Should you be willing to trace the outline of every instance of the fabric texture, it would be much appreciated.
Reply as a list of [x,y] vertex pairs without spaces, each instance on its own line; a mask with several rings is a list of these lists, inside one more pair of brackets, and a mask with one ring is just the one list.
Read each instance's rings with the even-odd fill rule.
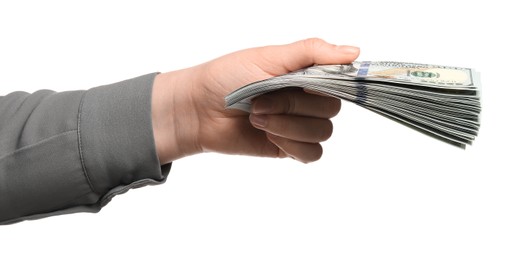
[[83,91],[54,92],[49,90],[43,90],[30,94],[23,92],[16,92],[0,97],[0,224],[7,224],[54,215],[78,212],[97,212],[117,194],[121,194],[132,188],[161,183],[165,181],[170,170],[171,164],[160,166],[154,141],[151,118],[151,95],[153,82],[156,72],[128,80]]

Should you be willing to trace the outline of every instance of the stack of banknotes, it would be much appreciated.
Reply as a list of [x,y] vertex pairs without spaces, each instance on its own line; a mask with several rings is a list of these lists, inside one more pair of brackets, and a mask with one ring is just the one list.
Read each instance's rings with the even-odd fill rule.
[[251,103],[253,98],[268,92],[290,87],[298,87],[322,93],[349,101],[383,116],[387,117],[426,134],[462,148],[472,143],[477,135],[480,124],[479,120],[481,111],[479,74],[474,69],[446,66],[400,62],[380,61],[358,61],[345,65],[318,65],[287,74],[252,83],[236,90],[225,97],[226,107],[249,111]]

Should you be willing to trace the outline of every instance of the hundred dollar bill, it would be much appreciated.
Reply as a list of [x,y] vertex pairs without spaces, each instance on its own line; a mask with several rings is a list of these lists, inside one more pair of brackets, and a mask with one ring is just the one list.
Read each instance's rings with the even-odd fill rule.
[[350,101],[360,106],[401,123],[419,131],[463,148],[472,142],[478,133],[481,108],[480,99],[480,86],[479,75],[474,69],[455,67],[413,63],[382,61],[374,62],[364,61],[343,65],[320,65],[307,68],[287,74],[252,83],[234,91],[225,97],[226,107],[249,111],[253,98],[268,92],[289,87],[300,87]]
[[284,75],[253,83],[236,90],[229,94],[225,98],[227,108],[235,108],[248,111],[252,98],[259,95],[285,87],[302,87],[343,98],[344,93],[355,95],[355,92],[365,90],[371,86],[380,86],[388,92],[404,92],[421,95],[426,94],[433,97],[438,96],[458,96],[464,103],[466,99],[461,97],[470,96],[469,102],[473,102],[474,97],[478,96],[480,87],[478,73],[472,69],[446,66],[399,62],[383,61],[376,62],[370,61],[356,62],[345,65],[320,65],[310,67]]
[[293,76],[298,75],[333,78],[337,77],[342,78],[346,76],[352,77],[352,80],[359,80],[400,83],[432,87],[446,89],[456,89],[477,90],[476,74],[473,69],[466,68],[403,62],[381,61],[374,62],[372,61],[363,61],[361,62],[356,62],[346,65],[323,65],[311,67],[289,74]]

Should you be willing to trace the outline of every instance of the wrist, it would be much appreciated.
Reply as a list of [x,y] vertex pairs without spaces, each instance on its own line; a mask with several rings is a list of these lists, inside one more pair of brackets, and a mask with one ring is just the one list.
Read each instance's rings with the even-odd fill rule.
[[151,108],[153,131],[157,153],[161,164],[165,164],[180,158],[201,152],[201,150],[198,140],[198,136],[199,122],[193,101],[193,72],[193,68],[164,73],[157,75],[154,80],[152,94],[152,104]]

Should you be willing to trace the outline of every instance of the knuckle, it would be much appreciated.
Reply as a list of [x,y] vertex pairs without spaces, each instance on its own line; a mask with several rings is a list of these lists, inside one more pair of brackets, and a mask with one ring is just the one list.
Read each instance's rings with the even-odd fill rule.
[[295,113],[298,108],[298,102],[296,96],[290,91],[280,91],[273,93],[263,95],[269,101],[270,111],[275,114],[291,114]]
[[295,114],[297,109],[297,101],[295,96],[293,95],[288,95],[286,101],[286,105],[285,103],[286,111],[284,111],[288,114]]
[[324,43],[325,45],[325,41],[319,38],[315,37],[311,38],[310,38],[303,40],[303,44],[306,48],[310,50],[314,50],[323,45]]

